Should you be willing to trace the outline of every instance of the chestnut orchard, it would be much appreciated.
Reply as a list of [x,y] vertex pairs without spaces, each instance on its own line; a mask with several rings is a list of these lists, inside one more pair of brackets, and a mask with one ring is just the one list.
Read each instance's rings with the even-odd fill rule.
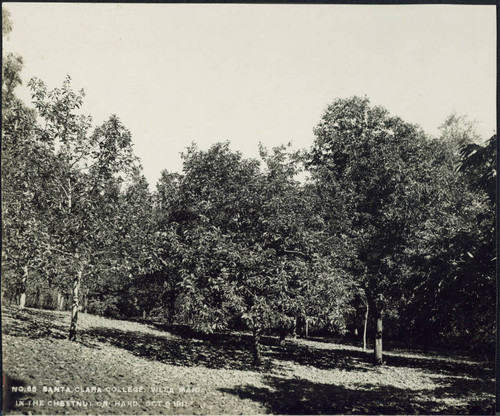
[[[375,363],[383,365],[382,334],[403,343],[489,348],[494,344],[495,300],[495,252],[494,223],[496,135],[481,146],[472,125],[453,115],[442,126],[442,137],[434,138],[361,96],[334,100],[319,120],[312,148],[295,153],[287,145],[268,150],[261,145],[259,158],[249,159],[231,149],[229,142],[216,144],[203,151],[192,145],[184,151],[182,173],[163,172],[154,192],[150,190],[134,153],[131,134],[115,114],[98,127],[81,112],[85,93],[73,91],[69,75],[59,87],[51,90],[39,79],[31,79],[32,104],[22,103],[14,93],[21,80],[22,58],[11,54],[3,57],[2,98],[2,298],[17,305],[70,311],[69,339],[78,339],[78,311],[124,319],[141,318],[206,333],[234,330],[250,332],[253,363],[259,366],[263,360],[261,347],[264,335],[315,334],[340,335],[362,331],[375,341]],[[4,37],[10,29],[8,15],[4,13]]]

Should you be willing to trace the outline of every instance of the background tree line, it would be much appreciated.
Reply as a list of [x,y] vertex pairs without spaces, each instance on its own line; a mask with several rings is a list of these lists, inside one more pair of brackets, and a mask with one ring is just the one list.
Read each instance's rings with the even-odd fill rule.
[[[287,146],[270,149],[260,146],[260,159],[249,159],[230,149],[229,143],[218,143],[203,151],[192,145],[185,150],[183,174],[163,171],[154,191],[150,191],[134,152],[131,134],[115,115],[97,127],[80,111],[85,93],[72,90],[69,76],[58,89],[49,90],[41,80],[31,79],[32,107],[25,104],[13,93],[21,81],[22,57],[9,54],[2,61],[2,300],[24,306],[71,310],[70,339],[76,339],[79,310],[112,317],[156,319],[207,333],[231,329],[243,329],[252,332],[254,363],[261,362],[261,336],[272,332],[282,339],[289,333],[354,334],[375,339],[375,362],[382,363],[382,336],[405,343],[490,348],[494,345],[495,305],[495,167],[496,135],[481,145],[472,123],[453,114],[441,125],[441,137],[434,138],[363,97],[337,99],[328,106],[315,129],[313,148],[295,153]],[[3,35],[7,36],[11,26],[7,12],[3,10]],[[310,178],[297,180],[304,171]]]

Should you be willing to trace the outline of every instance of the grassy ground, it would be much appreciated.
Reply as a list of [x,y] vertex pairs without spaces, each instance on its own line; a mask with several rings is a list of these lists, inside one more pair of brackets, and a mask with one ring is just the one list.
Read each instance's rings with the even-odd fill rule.
[[278,348],[276,338],[264,338],[264,365],[259,371],[251,367],[250,338],[245,333],[220,334],[214,337],[198,337],[135,322],[112,320],[85,314],[80,314],[80,335],[78,343],[65,340],[69,326],[69,313],[10,308],[2,311],[4,382],[6,386],[3,404],[7,414],[306,414],[492,414],[494,401],[494,363],[482,362],[454,354],[424,354],[407,350],[395,350],[385,353],[387,364],[382,367],[372,366],[370,353],[364,353],[360,347],[318,340],[287,340],[283,348]]

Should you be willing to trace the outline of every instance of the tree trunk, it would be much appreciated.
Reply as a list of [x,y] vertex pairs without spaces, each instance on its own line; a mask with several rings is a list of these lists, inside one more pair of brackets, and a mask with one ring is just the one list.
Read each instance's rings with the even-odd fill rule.
[[261,338],[261,332],[260,328],[254,328],[253,331],[253,365],[256,366],[260,366],[262,363],[261,350],[261,346],[260,342]]
[[23,274],[21,282],[21,292],[19,298],[19,308],[21,308],[21,309],[25,307],[26,299],[26,290],[28,274],[28,266],[26,265],[24,266],[23,267]]
[[369,312],[369,305],[367,301],[366,305],[365,318],[364,322],[363,339],[363,351],[366,352],[367,346],[367,328]]
[[293,338],[296,339],[297,339],[298,333],[298,318],[296,315],[294,321],[293,334]]
[[21,309],[25,307],[26,299],[26,295],[25,291],[22,291],[19,298],[19,308],[21,308]]
[[279,328],[278,330],[279,338],[278,345],[280,348],[283,347],[286,336],[289,332],[286,328]]
[[309,328],[309,320],[307,317],[305,320],[305,336],[306,340],[308,338]]
[[83,313],[87,313],[88,300],[87,291],[83,290],[85,291],[82,291],[82,297],[81,312]]
[[285,338],[285,332],[284,334],[283,332],[279,334],[279,338],[278,345],[281,349],[283,347]]
[[58,290],[57,293],[57,307],[59,311],[62,311],[64,307],[64,297]]
[[83,270],[84,269],[80,268],[75,276],[73,283],[73,294],[71,316],[71,321],[69,335],[69,340],[76,341],[77,327],[78,320],[79,298],[79,291]]
[[383,363],[382,344],[382,334],[383,330],[382,321],[382,311],[377,311],[376,320],[376,325],[375,348],[375,361],[377,365],[382,365]]
[[175,306],[177,297],[177,293],[175,292],[174,292],[170,294],[170,295],[168,303],[168,308],[169,318],[168,316],[169,322],[170,324],[174,324],[175,318]]

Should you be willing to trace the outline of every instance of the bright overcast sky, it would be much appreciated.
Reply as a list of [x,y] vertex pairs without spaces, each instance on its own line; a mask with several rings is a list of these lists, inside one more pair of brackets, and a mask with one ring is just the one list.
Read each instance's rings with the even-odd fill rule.
[[[204,150],[213,142],[229,140],[234,150],[241,150],[245,156],[256,157],[259,141],[270,147],[291,141],[295,148],[309,147],[313,141],[313,130],[327,105],[336,98],[363,95],[409,122],[418,123],[430,134],[437,135],[439,126],[452,111],[477,120],[480,133],[488,139],[496,130],[496,19],[494,6],[424,5],[412,6],[180,4],[108,4],[2,3],[11,13],[13,29],[3,49],[21,54],[25,63],[22,75],[25,82],[34,75],[40,78],[51,88],[60,86],[66,74],[71,75],[75,89],[84,88],[87,96],[84,110],[99,124],[112,114],[117,114],[132,133],[137,155],[141,158],[145,175],[153,186],[163,169],[180,172],[182,168],[180,152],[194,140]],[[28,102],[29,92],[23,89],[17,93]]]

